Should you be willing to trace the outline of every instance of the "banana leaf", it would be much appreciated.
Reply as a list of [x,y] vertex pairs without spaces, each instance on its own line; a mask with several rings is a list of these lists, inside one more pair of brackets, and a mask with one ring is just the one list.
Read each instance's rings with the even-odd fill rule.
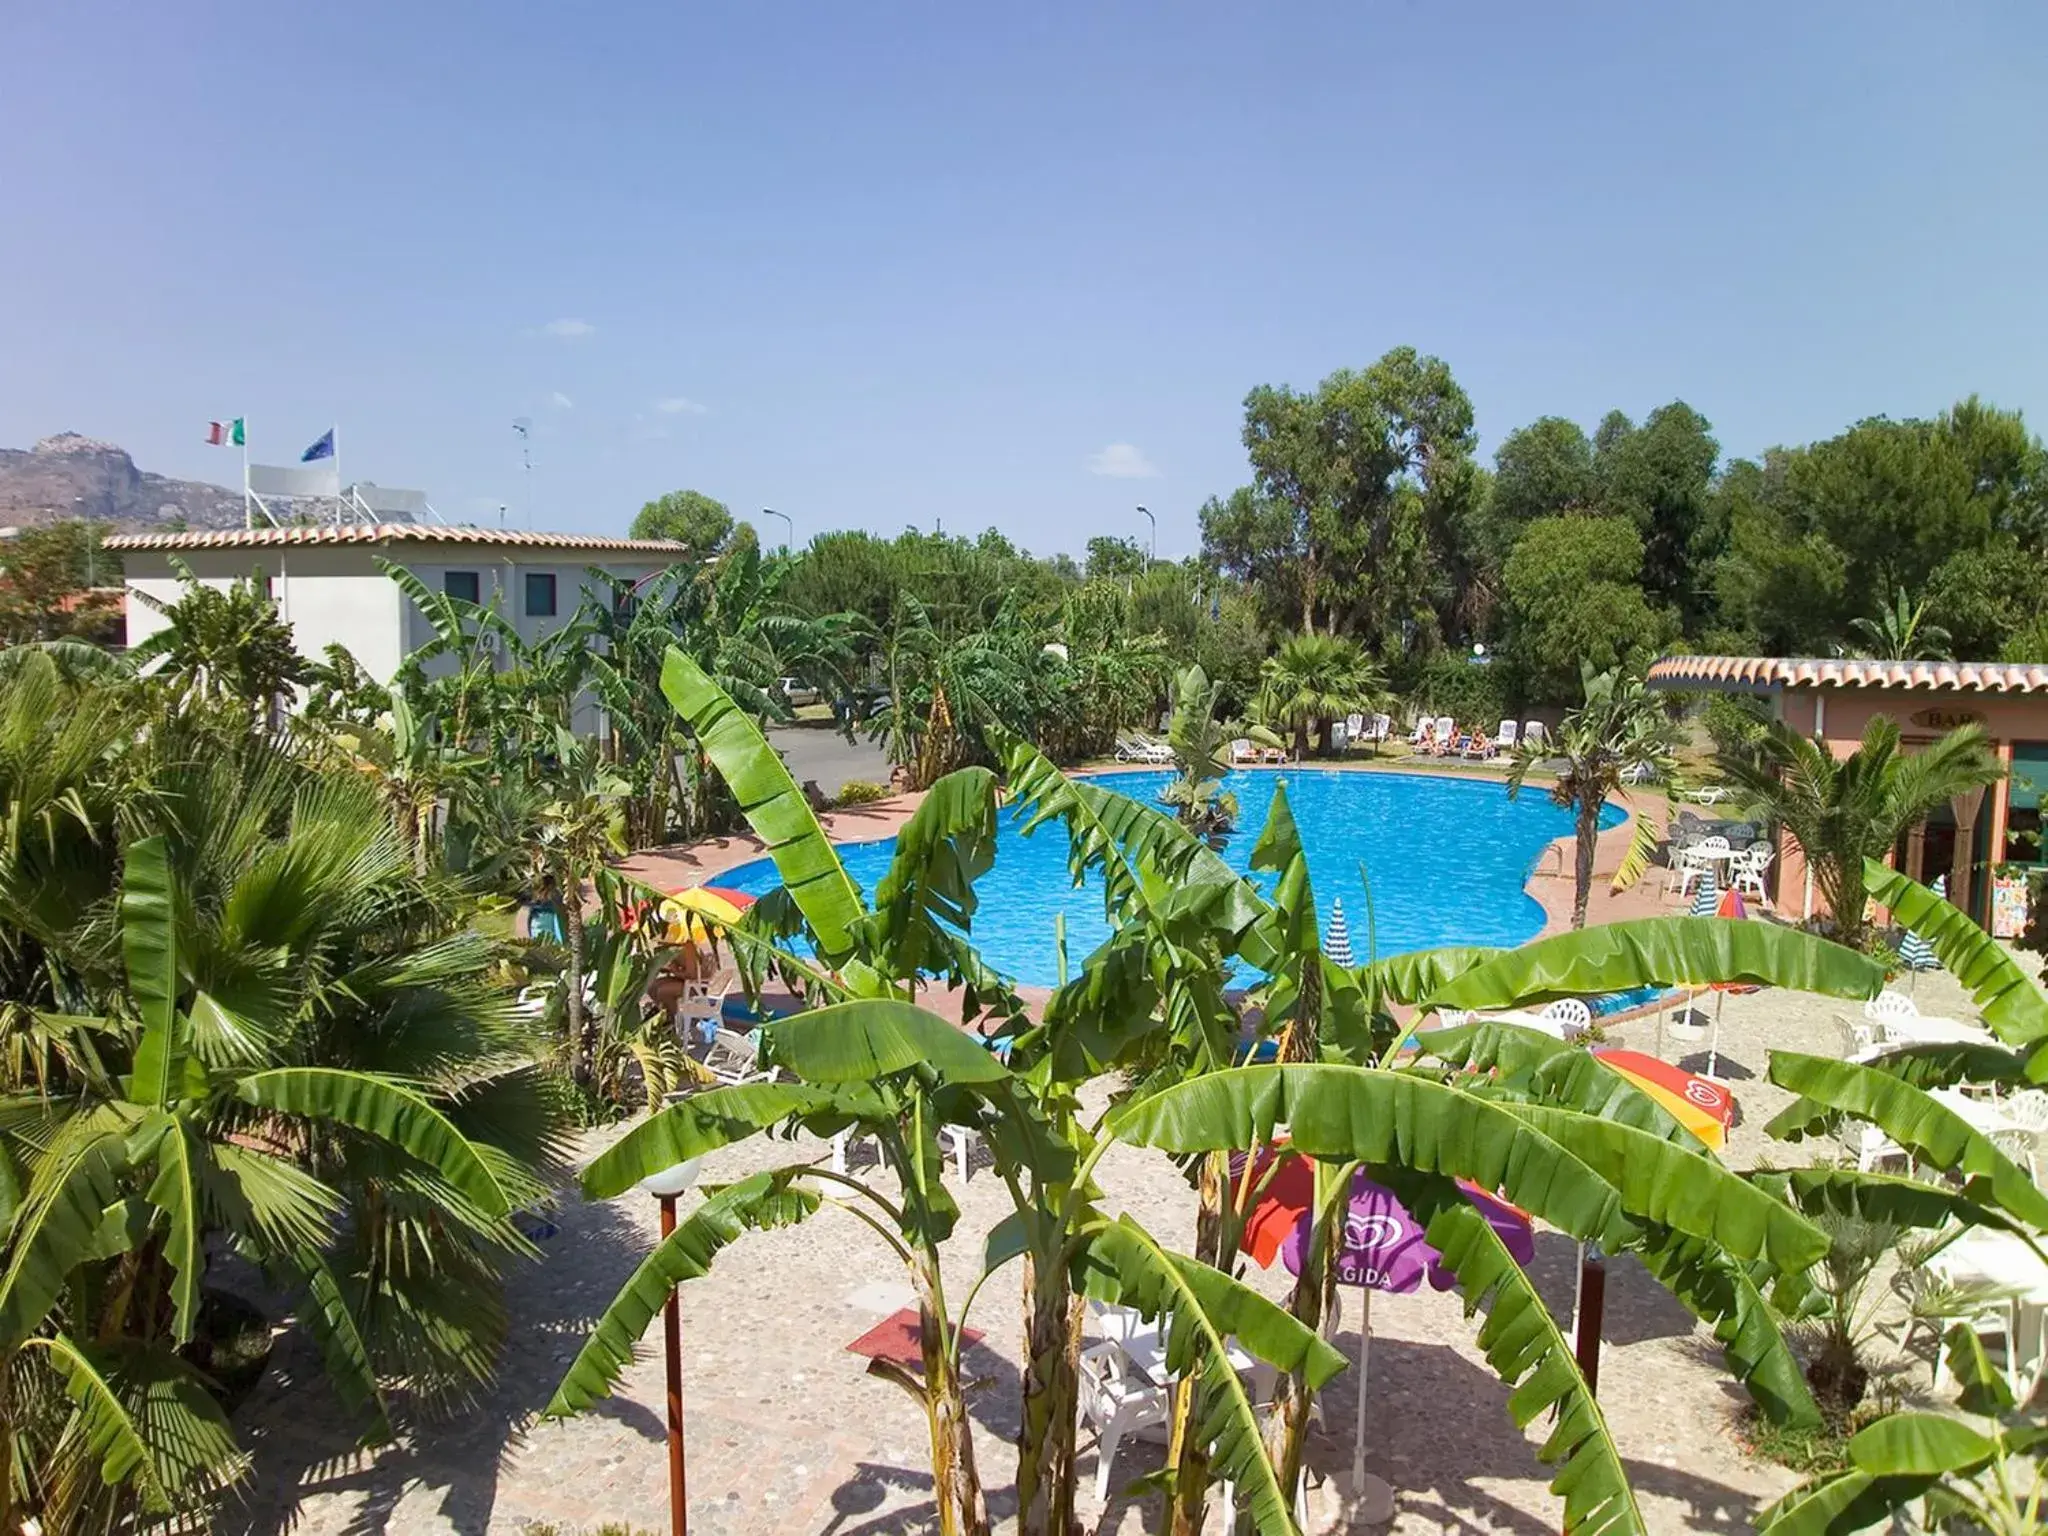
[[1254,1065],[1210,1073],[1126,1104],[1108,1116],[1106,1127],[1117,1138],[1175,1153],[1241,1149],[1271,1143],[1276,1125],[1287,1125],[1295,1151],[1337,1161],[1361,1161],[1471,1179],[1579,1238],[1619,1249],[1633,1233],[1616,1191],[1600,1174],[1511,1110],[1417,1076],[1343,1065]]
[[1233,1338],[1250,1353],[1286,1371],[1303,1369],[1312,1385],[1321,1386],[1346,1366],[1342,1354],[1278,1305],[1212,1267],[1160,1248],[1153,1238],[1127,1216],[1094,1229],[1076,1261],[1075,1290],[1096,1298],[1135,1308],[1145,1318],[1163,1318],[1167,1373],[1176,1379],[1195,1373],[1201,1381],[1202,1417],[1191,1433],[1209,1451],[1213,1475],[1235,1483],[1259,1533],[1296,1536],[1288,1497],[1281,1488],[1261,1442],[1261,1422],[1244,1383],[1230,1359],[1227,1341]]
[[1492,1227],[1451,1180],[1394,1169],[1386,1174],[1391,1188],[1424,1227],[1428,1240],[1455,1276],[1469,1316],[1483,1307],[1487,1315],[1477,1340],[1489,1364],[1510,1389],[1509,1410],[1518,1427],[1524,1428],[1554,1410],[1555,1420],[1537,1455],[1556,1470],[1550,1488],[1565,1501],[1565,1532],[1640,1533],[1648,1531],[1605,1418],[1578,1367],[1573,1349],[1529,1279]]
[[1881,968],[1867,957],[1816,936],[1766,923],[1712,918],[1662,917],[1608,924],[1544,938],[1469,969],[1429,996],[1429,1006],[1470,1010],[1533,1005],[1567,996],[1584,996],[1643,987],[1738,982],[1777,986],[1823,995],[1859,999],[1874,997],[1884,982]]
[[763,1031],[776,1061],[810,1084],[861,1084],[923,1066],[945,1084],[990,1084],[1007,1080],[1010,1070],[987,1048],[938,1015],[899,999],[865,999],[816,1009],[772,1021]]
[[874,895],[872,914],[866,921],[874,938],[873,953],[888,956],[888,970],[905,977],[939,969],[951,953],[948,930],[968,931],[977,905],[974,883],[993,865],[996,855],[995,776],[986,768],[970,767],[945,775],[932,785],[921,804],[896,836],[896,852]]
[[1574,1111],[1543,1106],[1509,1104],[1506,1108],[1595,1170],[1620,1193],[1622,1206],[1629,1214],[1714,1243],[1718,1248],[1743,1260],[1764,1260],[1781,1273],[1799,1274],[1828,1252],[1828,1236],[1791,1208],[1713,1160],[1650,1133]]
[[[1890,909],[1897,921],[1924,939],[1970,994],[1989,1030],[2010,1045],[2028,1046],[2048,1038],[2048,997],[2007,950],[1960,910],[1901,873],[1869,859],[1865,866],[1865,885],[1871,898]],[[2048,1066],[2035,1080],[2048,1079]]]
[[696,735],[703,751],[724,778],[752,828],[766,846],[789,892],[806,917],[821,954],[830,964],[845,958],[853,949],[852,928],[865,915],[860,893],[846,872],[797,784],[753,721],[696,664],[675,647],[668,648],[662,670],[662,692]]
[[1360,984],[1375,989],[1382,1004],[1414,1005],[1447,987],[1454,979],[1510,951],[1485,946],[1446,946],[1391,956],[1359,968]]
[[881,1111],[882,1103],[870,1090],[807,1084],[752,1083],[709,1090],[668,1105],[635,1126],[586,1167],[580,1184],[587,1199],[607,1199],[668,1168],[730,1144],[788,1120],[837,1115],[849,1123],[864,1113]]
[[2048,1199],[2027,1174],[1950,1108],[1920,1090],[1871,1067],[1788,1052],[1773,1052],[1768,1074],[1772,1082],[1802,1096],[1765,1127],[1774,1136],[1791,1141],[1831,1129],[1843,1114],[1872,1123],[1918,1160],[1946,1173],[1980,1177],[1989,1196],[2007,1211],[2034,1228],[2048,1227]]
[[1654,1225],[1630,1248],[1651,1275],[1709,1327],[1722,1347],[1724,1363],[1772,1423],[1790,1426],[1817,1425],[1823,1418],[1806,1379],[1803,1364],[1786,1339],[1774,1311],[1762,1293],[1757,1276],[1714,1243]]
[[156,1108],[169,1102],[181,1077],[181,1043],[177,1002],[180,980],[176,933],[176,895],[165,838],[160,835],[131,842],[124,856],[120,911],[121,940],[129,991],[141,1016],[142,1034],[135,1053],[130,1099]]
[[714,1192],[643,1260],[604,1312],[543,1411],[544,1418],[570,1417],[608,1395],[632,1358],[633,1349],[676,1286],[708,1273],[716,1255],[749,1231],[793,1225],[811,1215],[822,1202],[813,1188],[796,1183],[809,1169],[799,1166],[761,1172]]

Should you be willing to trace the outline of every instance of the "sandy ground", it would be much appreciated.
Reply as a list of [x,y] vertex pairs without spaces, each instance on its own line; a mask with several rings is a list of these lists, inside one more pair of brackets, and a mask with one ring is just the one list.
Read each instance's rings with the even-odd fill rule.
[[[535,1420],[590,1324],[655,1238],[654,1203],[642,1196],[589,1205],[569,1189],[543,1260],[513,1278],[514,1338],[492,1399],[467,1417],[420,1431],[373,1459],[352,1453],[352,1436],[303,1337],[286,1338],[274,1374],[238,1416],[257,1468],[228,1531],[514,1533],[537,1521],[583,1530],[611,1521],[666,1528],[659,1354],[645,1351],[610,1401],[566,1424]],[[827,1210],[804,1227],[748,1237],[683,1292],[691,1525],[700,1533],[815,1532],[854,1536],[932,1528],[922,1414],[899,1389],[868,1377],[845,1345],[911,1298],[881,1242],[847,1214]],[[1533,1452],[1545,1425],[1517,1432],[1456,1295],[1377,1296],[1366,1422],[1371,1467],[1400,1492],[1393,1532],[1555,1532],[1562,1511]],[[1789,1473],[1745,1459],[1730,1433],[1740,1396],[1721,1369],[1711,1339],[1628,1259],[1613,1264],[1600,1398],[1653,1532],[1747,1530],[1756,1508],[1791,1485]],[[1806,1161],[1803,1150],[1771,1144],[1761,1128],[1787,1097],[1761,1080],[1770,1047],[1840,1054],[1840,1023],[1855,1006],[1769,991],[1725,1001],[1721,1068],[1741,1103],[1729,1161]],[[1021,1325],[1017,1278],[991,1280],[968,1319],[987,1336],[970,1354],[980,1467],[997,1520],[1009,1514]],[[1193,1195],[1164,1158],[1118,1147],[1099,1170],[1110,1199],[1175,1247],[1192,1240]],[[1010,1208],[1005,1188],[981,1161],[961,1188],[962,1221],[950,1248],[949,1294],[963,1298],[978,1269],[982,1235]],[[1353,1370],[1324,1392],[1326,1426],[1311,1459],[1321,1469],[1346,1467],[1360,1404]],[[1083,1431],[1083,1514],[1089,1530],[1132,1533],[1157,1527],[1157,1502],[1093,1501],[1094,1438]],[[707,1180],[824,1154],[819,1142],[756,1140],[707,1159]],[[1531,1271],[1555,1315],[1570,1316],[1574,1246],[1546,1232]],[[648,874],[705,873],[755,855],[749,840],[635,861]],[[882,836],[905,812],[893,805],[834,818],[835,836]],[[1918,982],[1923,1010],[1969,1016],[1956,984],[1940,972]],[[1129,1444],[1115,1467],[1118,1488],[1158,1463],[1157,1449]],[[1617,1043],[1658,1050],[1656,1019],[1616,1026]],[[1334,1342],[1354,1359],[1358,1348],[1356,1293],[1350,1293]],[[1595,921],[1655,908],[1652,894],[1596,904]],[[1565,882],[1539,875],[1530,886],[1555,915],[1569,898]],[[1278,1294],[1286,1275],[1253,1271],[1252,1281]],[[1610,833],[1602,868],[1620,851]]]

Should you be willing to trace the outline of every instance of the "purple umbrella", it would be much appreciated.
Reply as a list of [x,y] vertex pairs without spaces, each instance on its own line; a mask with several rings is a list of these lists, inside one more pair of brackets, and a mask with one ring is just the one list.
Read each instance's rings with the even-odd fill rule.
[[[1359,1397],[1352,1472],[1353,1497],[1365,1523],[1383,1523],[1394,1514],[1393,1491],[1381,1479],[1368,1478],[1364,1468],[1365,1408],[1371,1333],[1370,1297],[1374,1290],[1406,1294],[1419,1289],[1425,1277],[1436,1290],[1452,1289],[1456,1281],[1437,1250],[1425,1240],[1423,1224],[1407,1211],[1394,1194],[1359,1171],[1355,1176],[1349,1203],[1343,1217],[1343,1239],[1334,1259],[1337,1283],[1362,1287]],[[1528,1214],[1467,1181],[1458,1180],[1461,1191],[1484,1216],[1519,1265],[1533,1261],[1535,1250],[1532,1221]],[[1306,1210],[1281,1245],[1280,1255],[1290,1272],[1300,1275],[1312,1226]]]

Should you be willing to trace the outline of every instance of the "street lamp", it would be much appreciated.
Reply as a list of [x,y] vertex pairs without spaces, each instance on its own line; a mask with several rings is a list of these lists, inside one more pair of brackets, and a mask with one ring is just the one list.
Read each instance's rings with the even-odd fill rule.
[[[670,1286],[664,1305],[665,1356],[667,1393],[666,1406],[672,1536],[687,1536],[687,1499],[681,1385],[680,1330],[679,1304],[676,1289]],[[639,1188],[658,1199],[661,1237],[664,1243],[676,1228],[676,1199],[696,1183],[701,1159],[692,1159],[663,1170],[639,1182]]]
[[787,549],[793,546],[793,522],[788,515],[772,508],[763,507],[762,515],[780,518],[785,524],[787,532],[784,548]]
[[1148,553],[1148,561],[1156,561],[1156,519],[1147,506],[1141,505],[1136,506],[1136,511],[1146,517],[1151,526],[1150,537],[1150,545]]

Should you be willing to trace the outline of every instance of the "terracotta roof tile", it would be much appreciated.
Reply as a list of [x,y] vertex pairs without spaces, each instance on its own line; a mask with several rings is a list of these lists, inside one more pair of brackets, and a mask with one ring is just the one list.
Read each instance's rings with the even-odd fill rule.
[[2026,664],[1895,661],[1853,658],[1789,658],[1706,656],[1666,656],[1652,665],[1646,677],[1650,687],[1672,688],[1692,686],[1774,689],[1785,687],[1881,687],[1944,692],[2048,692],[2048,665]]
[[513,548],[578,550],[670,556],[687,555],[688,546],[670,541],[457,526],[409,524],[344,524],[116,535],[104,541],[107,548],[124,551],[168,551],[336,545],[379,545],[400,543],[487,545]]

